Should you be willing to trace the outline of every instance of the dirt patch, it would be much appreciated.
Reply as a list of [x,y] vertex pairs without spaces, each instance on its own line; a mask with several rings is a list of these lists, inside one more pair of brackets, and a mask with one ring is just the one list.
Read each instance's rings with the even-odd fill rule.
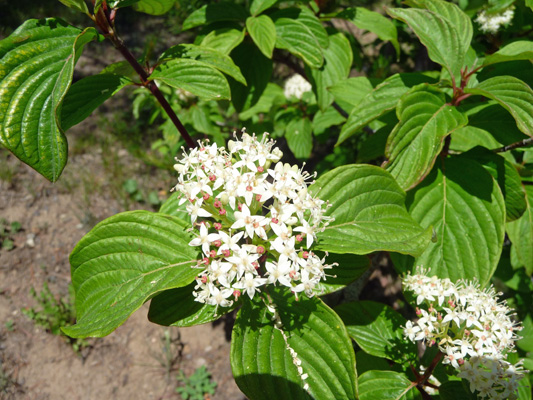
[[[1,149],[3,178],[0,182],[0,217],[10,222],[19,221],[23,228],[12,237],[15,247],[12,251],[0,250],[0,366],[0,398],[5,399],[180,399],[175,392],[177,371],[181,368],[187,376],[204,363],[218,385],[214,399],[241,399],[245,398],[234,383],[229,362],[230,343],[227,336],[228,323],[209,324],[190,328],[167,328],[152,324],[146,319],[147,305],[138,311],[122,326],[107,337],[91,341],[91,347],[82,351],[81,355],[76,354],[64,338],[46,333],[21,312],[22,308],[35,306],[36,302],[29,294],[32,287],[39,291],[45,281],[56,296],[67,297],[70,280],[69,254],[77,242],[96,223],[120,211],[150,206],[134,203],[124,192],[120,195],[122,180],[135,175],[141,188],[158,191],[163,197],[164,190],[169,188],[173,179],[169,172],[148,168],[122,150],[96,145],[71,156],[63,176],[53,185]],[[78,128],[78,133],[92,126],[90,121]]]

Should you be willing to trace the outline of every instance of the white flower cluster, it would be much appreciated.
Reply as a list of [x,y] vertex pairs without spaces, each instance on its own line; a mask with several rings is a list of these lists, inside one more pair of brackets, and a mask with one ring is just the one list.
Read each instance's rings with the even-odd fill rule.
[[286,80],[284,87],[284,93],[286,98],[289,98],[293,96],[298,99],[302,99],[303,94],[312,90],[311,84],[304,78],[300,74],[295,74]]
[[328,203],[310,195],[307,190],[308,181],[315,177],[301,169],[279,162],[282,154],[265,135],[261,141],[243,131],[242,140],[229,141],[227,149],[199,142],[199,146],[183,156],[174,167],[180,173],[175,190],[181,194],[180,204],[187,202],[186,208],[190,216],[193,227],[198,227],[198,235],[188,245],[201,247],[204,257],[198,264],[204,270],[198,275],[194,295],[197,301],[218,306],[227,307],[245,291],[251,299],[262,285],[278,284],[288,287],[294,293],[304,292],[309,296],[313,296],[313,288],[326,276],[324,270],[331,267],[309,250],[316,238],[316,234],[324,229],[330,219],[324,215]]
[[509,8],[502,13],[490,14],[484,10],[479,13],[475,21],[480,25],[480,30],[485,33],[490,33],[495,34],[499,30],[501,26],[505,26],[510,23],[514,16],[514,8]]
[[514,343],[518,338],[516,332],[522,328],[510,319],[511,311],[504,302],[498,302],[497,295],[493,287],[481,290],[478,284],[464,281],[454,284],[448,279],[440,279],[434,276],[428,278],[420,268],[415,275],[408,274],[403,280],[404,288],[415,293],[417,306],[424,304],[427,309],[417,307],[418,320],[414,324],[409,320],[404,329],[404,335],[412,341],[424,341],[430,346],[436,344],[444,355],[443,363],[450,364],[459,371],[458,376],[469,380],[471,392],[477,390],[481,398],[499,399],[515,399],[519,381],[525,374],[519,363],[514,365],[506,361],[506,353],[514,348]]

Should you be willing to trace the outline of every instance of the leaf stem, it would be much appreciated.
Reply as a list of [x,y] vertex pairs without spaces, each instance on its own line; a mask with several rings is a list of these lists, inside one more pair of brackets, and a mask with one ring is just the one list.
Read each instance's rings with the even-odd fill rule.
[[533,142],[533,138],[530,137],[514,143],[498,148],[491,150],[496,153],[509,151],[517,148],[530,146]]
[[114,46],[122,55],[140,77],[142,86],[146,87],[153,94],[178,130],[181,135],[187,144],[189,148],[195,148],[196,144],[191,137],[168,102],[163,95],[154,81],[149,81],[149,72],[141,66],[135,57],[126,46],[121,38],[117,34],[114,28],[114,20],[116,12],[114,9],[106,13],[103,8],[107,9],[105,0],[103,6],[99,8],[97,13],[94,17],[94,21],[97,26],[102,32],[104,36],[112,42]]

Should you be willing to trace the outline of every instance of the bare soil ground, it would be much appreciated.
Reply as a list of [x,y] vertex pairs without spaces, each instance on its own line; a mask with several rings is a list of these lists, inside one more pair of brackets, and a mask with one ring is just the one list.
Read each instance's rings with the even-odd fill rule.
[[[180,368],[187,376],[204,363],[218,384],[216,393],[211,399],[244,399],[232,377],[229,359],[230,344],[228,334],[232,321],[230,317],[223,323],[205,325],[189,328],[167,328],[152,324],[146,319],[147,305],[140,309],[122,326],[105,338],[90,340],[91,346],[77,355],[64,338],[46,332],[21,312],[22,308],[35,306],[37,301],[29,294],[32,287],[39,292],[45,281],[56,296],[67,297],[70,280],[69,254],[79,239],[96,223],[127,208],[149,207],[132,201],[120,188],[126,178],[135,178],[142,190],[158,190],[163,198],[164,191],[172,185],[173,176],[165,171],[150,169],[114,145],[102,147],[102,142],[80,148],[75,138],[95,129],[95,120],[89,120],[78,126],[71,143],[71,156],[63,175],[56,184],[51,183],[4,151],[0,150],[2,177],[0,181],[0,217],[10,222],[19,221],[23,229],[13,236],[15,247],[12,251],[0,250],[0,399],[73,399],[77,400],[110,399],[179,399],[180,395],[175,393],[177,372]],[[164,337],[165,333],[173,340],[165,342]]]

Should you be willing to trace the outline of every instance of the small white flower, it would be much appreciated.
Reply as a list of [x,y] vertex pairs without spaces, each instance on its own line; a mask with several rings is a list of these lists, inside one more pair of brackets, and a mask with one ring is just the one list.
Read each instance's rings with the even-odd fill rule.
[[299,74],[294,74],[285,82],[284,89],[284,93],[286,98],[294,97],[298,99],[302,98],[303,94],[312,90],[312,85]]

